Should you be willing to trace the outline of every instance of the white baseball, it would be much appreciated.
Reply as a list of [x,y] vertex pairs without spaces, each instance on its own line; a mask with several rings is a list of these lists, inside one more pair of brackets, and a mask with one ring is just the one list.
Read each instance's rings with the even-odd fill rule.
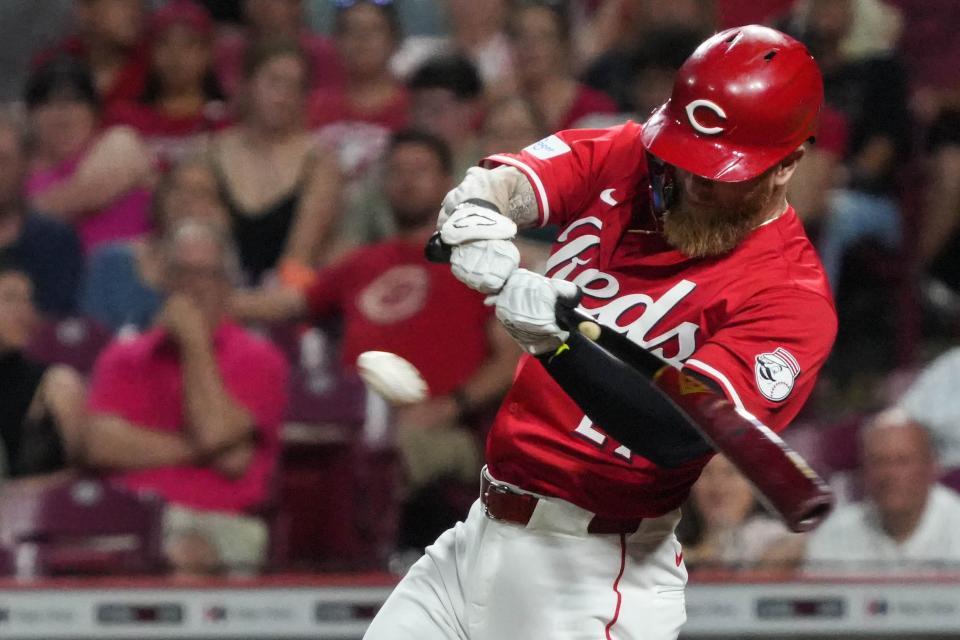
[[367,385],[390,402],[397,405],[413,404],[424,400],[428,393],[428,386],[416,367],[408,361],[393,353],[381,351],[366,351],[359,355],[356,362],[359,374]]

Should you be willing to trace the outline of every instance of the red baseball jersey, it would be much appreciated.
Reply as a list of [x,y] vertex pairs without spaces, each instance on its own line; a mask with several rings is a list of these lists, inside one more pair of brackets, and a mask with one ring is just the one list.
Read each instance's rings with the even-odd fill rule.
[[400,355],[416,366],[426,380],[432,396],[445,395],[464,383],[484,363],[490,352],[487,328],[493,309],[483,304],[484,296],[463,286],[451,273],[448,266],[427,262],[423,251],[424,242],[413,243],[397,239],[361,248],[344,257],[340,262],[320,271],[316,280],[307,293],[309,310],[314,319],[337,315],[342,318],[343,332],[340,356],[345,367],[354,368],[357,356],[367,350],[387,351]]
[[[582,309],[605,325],[612,327],[672,365],[686,368],[714,380],[736,407],[776,430],[783,430],[807,399],[836,334],[836,314],[822,266],[793,209],[755,229],[734,251],[716,258],[690,259],[668,245],[662,236],[652,231],[645,149],[639,140],[640,126],[631,122],[611,129],[565,131],[544,139],[517,154],[494,155],[485,160],[486,167],[507,163],[526,174],[537,196],[541,223],[557,223],[562,229],[547,265],[546,275],[573,281],[583,289]],[[496,418],[487,443],[487,461],[494,476],[534,492],[562,498],[605,517],[656,517],[680,506],[709,456],[676,468],[662,468],[607,437],[559,387],[535,358],[525,357],[519,365],[516,379]]]

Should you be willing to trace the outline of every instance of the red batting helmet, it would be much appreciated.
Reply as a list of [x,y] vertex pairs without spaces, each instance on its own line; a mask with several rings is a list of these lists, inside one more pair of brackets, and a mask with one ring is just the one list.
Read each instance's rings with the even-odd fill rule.
[[778,31],[763,26],[751,25],[726,30],[709,38],[698,47],[677,72],[671,98],[651,115],[642,128],[642,143],[650,153],[667,163],[704,178],[726,182],[742,181],[758,176],[781,160],[814,135],[823,98],[822,78],[818,66],[803,44]]

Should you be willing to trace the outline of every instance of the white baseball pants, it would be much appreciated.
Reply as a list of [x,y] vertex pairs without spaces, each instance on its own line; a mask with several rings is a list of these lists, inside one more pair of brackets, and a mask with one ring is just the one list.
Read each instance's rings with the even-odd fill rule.
[[679,545],[673,533],[680,511],[643,521],[636,534],[587,534],[591,514],[565,501],[542,497],[527,527],[488,519],[479,501],[474,504],[466,521],[443,533],[412,568],[389,597],[363,638],[370,640],[675,640],[686,618],[684,596],[687,575]]

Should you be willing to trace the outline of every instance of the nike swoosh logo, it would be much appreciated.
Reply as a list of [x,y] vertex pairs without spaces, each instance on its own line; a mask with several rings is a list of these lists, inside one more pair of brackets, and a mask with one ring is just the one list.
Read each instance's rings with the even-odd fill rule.
[[618,204],[618,201],[613,198],[612,195],[616,189],[613,188],[609,188],[603,190],[600,195],[600,200],[609,205],[614,206]]
[[675,562],[677,567],[681,567],[680,566],[683,560],[683,553],[682,551],[679,553],[675,553]]
[[492,226],[496,224],[496,222],[493,218],[477,213],[472,213],[472,214],[465,216],[454,222],[452,226],[457,229],[479,226]]

